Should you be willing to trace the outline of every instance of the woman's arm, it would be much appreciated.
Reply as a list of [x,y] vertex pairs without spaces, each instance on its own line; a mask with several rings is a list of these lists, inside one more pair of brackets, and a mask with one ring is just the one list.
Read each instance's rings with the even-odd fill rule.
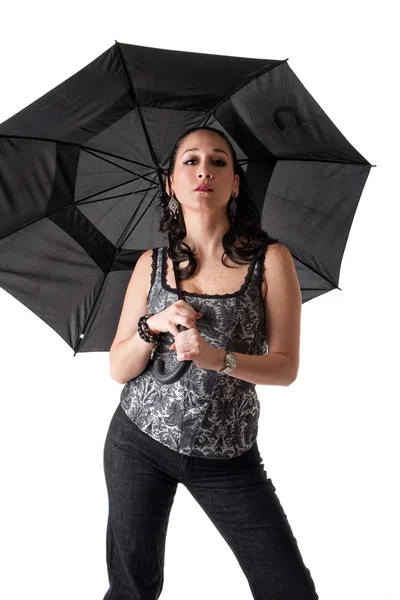
[[[289,386],[296,378],[293,369],[293,364],[289,357],[280,353],[276,353],[265,355],[251,355],[235,352],[234,353],[237,362],[236,367],[226,376],[231,376],[258,385],[272,385]],[[224,358],[226,351],[220,348],[215,348],[218,352],[216,366],[215,370],[220,371],[225,368]]]
[[[264,301],[266,334],[268,343],[268,355],[250,355],[234,352],[237,359],[237,365],[228,375],[251,383],[263,385],[278,385],[287,386],[294,382],[298,374],[299,366],[300,330],[302,300],[301,291],[293,259],[289,250],[281,243],[270,245],[267,250],[264,262],[264,273],[267,286],[267,293]],[[224,368],[225,349],[215,348],[216,352],[215,370],[219,371]]]

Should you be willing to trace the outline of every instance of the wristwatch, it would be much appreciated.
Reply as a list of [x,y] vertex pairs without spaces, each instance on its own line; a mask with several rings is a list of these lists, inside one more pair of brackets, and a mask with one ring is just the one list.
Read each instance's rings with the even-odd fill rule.
[[225,366],[225,368],[218,372],[227,374],[229,373],[235,368],[237,363],[236,358],[232,351],[228,351],[226,349],[226,354],[224,358]]

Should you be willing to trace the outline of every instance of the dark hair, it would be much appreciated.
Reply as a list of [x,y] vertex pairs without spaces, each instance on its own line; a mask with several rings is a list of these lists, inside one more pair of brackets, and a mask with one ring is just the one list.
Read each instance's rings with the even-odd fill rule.
[[[233,161],[234,172],[240,177],[238,194],[236,198],[237,208],[233,221],[230,214],[230,205],[232,201],[232,196],[227,205],[227,212],[230,225],[228,230],[223,236],[222,241],[224,252],[221,258],[222,264],[228,268],[233,268],[223,262],[223,258],[226,253],[232,261],[238,264],[249,263],[264,252],[269,244],[279,242],[261,228],[260,214],[247,185],[244,171],[238,162],[234,148],[223,132],[207,126],[187,129],[177,140],[171,153],[167,176],[170,191],[171,189],[171,181],[170,177],[174,169],[177,154],[182,143],[186,137],[194,131],[205,130],[217,133],[228,143]],[[186,228],[180,203],[178,209],[178,218],[174,217],[168,207],[170,198],[164,188],[162,195],[163,216],[160,222],[159,231],[169,233],[170,244],[167,250],[167,254],[176,266],[180,279],[184,280],[192,276],[196,271],[197,263],[194,253],[183,240],[186,235]],[[179,263],[189,260],[189,264],[184,268],[179,268]],[[237,240],[243,247],[238,247],[233,244]]]

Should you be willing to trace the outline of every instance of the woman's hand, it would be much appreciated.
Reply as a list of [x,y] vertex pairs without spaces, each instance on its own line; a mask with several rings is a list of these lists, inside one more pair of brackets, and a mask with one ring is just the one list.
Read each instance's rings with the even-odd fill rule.
[[220,365],[221,359],[221,349],[208,344],[201,336],[196,328],[191,328],[180,332],[174,337],[175,341],[169,348],[177,351],[177,361],[192,360],[200,368],[213,370],[217,370]]
[[175,337],[180,331],[177,325],[181,325],[189,329],[196,326],[196,320],[202,317],[202,313],[197,312],[191,305],[182,299],[179,300],[158,313],[155,314],[148,318],[147,324],[151,332],[158,334],[162,332],[170,332]]

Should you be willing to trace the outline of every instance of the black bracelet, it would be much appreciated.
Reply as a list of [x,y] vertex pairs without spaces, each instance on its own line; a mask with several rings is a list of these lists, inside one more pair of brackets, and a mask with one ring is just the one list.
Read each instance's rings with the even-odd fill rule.
[[149,343],[154,343],[155,345],[152,350],[151,354],[150,359],[153,359],[158,346],[160,342],[160,334],[151,333],[148,327],[147,323],[147,319],[153,315],[147,314],[141,317],[138,322],[138,331],[140,338]]

